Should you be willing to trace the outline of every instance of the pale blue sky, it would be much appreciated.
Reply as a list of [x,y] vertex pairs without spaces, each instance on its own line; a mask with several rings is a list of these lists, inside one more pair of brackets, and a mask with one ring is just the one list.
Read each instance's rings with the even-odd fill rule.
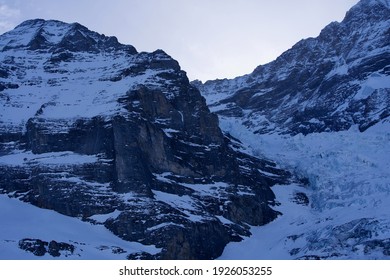
[[359,0],[192,0],[48,0],[0,0],[0,33],[10,30],[24,20],[34,18],[55,19],[67,22],[78,22],[97,32],[117,37],[120,42],[133,45],[139,51],[152,51],[156,49],[163,49],[181,64],[182,69],[186,71],[190,79],[201,79],[230,78],[249,73],[257,66],[271,61],[301,39],[317,36],[322,28],[332,21],[341,21],[346,13]]

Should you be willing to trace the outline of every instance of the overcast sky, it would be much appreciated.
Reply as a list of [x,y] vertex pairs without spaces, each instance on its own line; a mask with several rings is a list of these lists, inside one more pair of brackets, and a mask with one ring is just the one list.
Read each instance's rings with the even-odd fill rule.
[[133,45],[139,51],[153,51],[161,48],[178,61],[191,80],[196,79],[205,80],[219,78],[231,78],[252,72],[256,66],[270,62],[301,39],[317,36],[323,27],[333,21],[342,21],[346,12],[359,0],[189,0],[23,0],[0,0],[0,33],[10,30],[24,20],[34,18],[55,19],[67,22],[79,22],[94,31],[117,37],[120,42]]

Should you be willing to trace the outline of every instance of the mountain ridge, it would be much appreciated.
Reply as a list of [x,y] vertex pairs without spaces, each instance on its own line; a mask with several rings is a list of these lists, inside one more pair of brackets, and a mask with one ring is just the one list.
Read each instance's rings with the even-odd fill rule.
[[[43,49],[50,47],[55,47],[59,48],[64,47],[70,50],[76,50],[71,48],[70,42],[74,43],[85,50],[92,51],[98,47],[102,48],[103,47],[108,50],[111,48],[124,48],[131,54],[136,54],[137,52],[133,46],[120,44],[115,36],[108,37],[92,31],[78,23],[67,24],[57,20],[31,19],[32,20],[27,20],[15,27],[15,29],[2,35],[5,37],[9,36],[13,37],[17,31],[21,41],[11,40],[7,43],[0,46],[4,51],[8,48],[22,48],[27,47],[32,50]],[[83,40],[83,44],[79,43]]]
[[[389,54],[389,13],[388,2],[376,1],[361,1],[348,12],[342,22],[334,22],[323,29],[317,38],[310,38],[302,40],[285,52],[274,61],[257,67],[252,73],[230,80],[220,80],[194,83],[208,100],[212,110],[220,115],[240,115],[249,128],[260,133],[280,129],[279,133],[287,133],[291,134],[317,132],[331,130],[345,130],[357,123],[363,131],[373,124],[389,115],[387,93],[379,93],[389,87],[387,82]],[[367,85],[360,85],[358,81],[365,81]],[[378,77],[368,77],[375,72]],[[386,105],[379,105],[383,101]]]

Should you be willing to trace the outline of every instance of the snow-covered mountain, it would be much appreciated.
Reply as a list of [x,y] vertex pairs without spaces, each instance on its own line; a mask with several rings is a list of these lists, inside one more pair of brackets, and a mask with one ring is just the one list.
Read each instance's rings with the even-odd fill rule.
[[[35,221],[41,225],[33,225],[31,221],[22,222],[19,216],[29,210],[16,201],[1,197],[0,228],[8,227],[0,236],[1,258],[19,258],[21,248],[33,256],[87,258],[96,255],[96,248],[107,248],[107,258],[113,258],[112,251],[122,258],[208,259],[219,257],[226,244],[250,235],[249,226],[262,225],[274,220],[278,213],[270,207],[275,198],[270,186],[293,180],[291,175],[277,167],[275,163],[248,155],[239,151],[240,143],[224,135],[218,126],[218,117],[210,112],[198,90],[191,85],[178,63],[161,50],[150,53],[138,53],[134,47],[120,44],[116,38],[98,34],[80,25],[39,19],[26,21],[0,37],[0,189],[2,193],[19,200],[72,217],[73,221],[60,215],[48,214],[47,210],[30,210],[43,218]],[[63,220],[69,227],[69,232],[61,234],[52,227]],[[113,239],[103,241],[107,236],[101,225],[110,230]],[[92,234],[91,223],[96,225],[96,234]],[[91,240],[87,242],[87,232],[91,232]],[[85,244],[94,244],[88,250]],[[82,231],[79,236],[72,231]]]
[[209,81],[204,84],[197,82],[193,83],[201,90],[212,110],[220,115],[240,117],[244,125],[256,133],[278,132],[291,134],[345,130],[356,124],[361,131],[390,116],[390,81],[389,77],[390,71],[390,2],[386,0],[362,0],[349,11],[341,23],[334,22],[325,27],[317,38],[303,39],[272,62],[258,67],[250,74],[230,80]]
[[240,243],[228,245],[220,258],[227,259],[390,259],[390,150],[389,146],[390,136],[390,0],[362,0],[348,12],[342,22],[334,22],[324,28],[318,37],[302,40],[271,63],[256,68],[253,73],[238,78],[192,83],[200,89],[212,111],[219,115],[221,129],[243,142],[247,153],[261,157],[265,156],[276,161],[279,165],[306,181],[305,188],[296,184],[272,187],[278,202],[274,209],[284,214],[276,220],[262,227],[252,228],[253,235]]
[[57,21],[31,20],[0,36],[0,220],[0,259],[54,258],[83,259],[212,259],[218,257],[222,259],[389,259],[390,253],[390,146],[390,77],[390,0],[362,0],[348,12],[341,23],[335,22],[324,28],[319,37],[302,40],[271,63],[258,67],[253,73],[233,79],[190,83],[178,63],[161,50],[150,53],[138,53],[134,47],[120,44],[114,37],[106,37],[77,24],[69,24]]

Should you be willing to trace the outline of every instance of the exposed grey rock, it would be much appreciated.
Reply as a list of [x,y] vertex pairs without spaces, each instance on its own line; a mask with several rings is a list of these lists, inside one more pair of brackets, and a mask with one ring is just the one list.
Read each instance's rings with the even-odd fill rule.
[[61,253],[67,256],[73,254],[75,249],[74,245],[62,242],[58,242],[53,240],[49,242],[38,239],[32,239],[26,238],[19,241],[19,248],[28,252],[30,252],[37,256],[43,256],[47,253],[54,257],[60,257]]
[[38,239],[23,239],[19,241],[19,248],[28,252],[30,252],[37,256],[43,256],[45,255],[47,251],[45,247],[49,244],[48,243]]

